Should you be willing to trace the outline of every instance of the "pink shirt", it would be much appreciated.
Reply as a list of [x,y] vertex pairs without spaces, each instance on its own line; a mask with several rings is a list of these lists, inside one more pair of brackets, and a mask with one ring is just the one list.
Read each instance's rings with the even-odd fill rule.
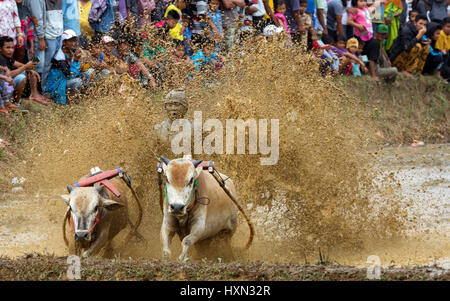
[[362,25],[365,27],[366,31],[362,32],[358,29],[354,27],[354,34],[360,38],[364,41],[369,41],[373,36],[373,31],[370,17],[370,13],[368,8],[364,8],[366,9],[356,9],[358,10],[357,14],[350,14],[350,15],[353,19],[355,23]]
[[290,30],[289,30],[286,18],[283,14],[279,13],[275,13],[274,16],[276,18],[280,20],[281,20],[282,25],[284,28],[287,34],[290,34]]

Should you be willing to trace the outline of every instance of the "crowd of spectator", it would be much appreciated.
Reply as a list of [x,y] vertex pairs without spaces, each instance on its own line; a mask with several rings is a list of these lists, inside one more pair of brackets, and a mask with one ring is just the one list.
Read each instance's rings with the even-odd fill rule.
[[[394,82],[399,72],[409,76],[434,75],[450,80],[450,35],[449,0],[331,0],[99,0],[0,0],[0,113],[6,115],[15,110],[21,110],[21,99],[26,88],[31,100],[46,106],[50,99],[61,104],[67,104],[67,95],[80,93],[91,84],[114,74],[127,74],[150,91],[158,90],[163,80],[164,60],[170,60],[182,68],[197,71],[219,71],[226,66],[227,53],[246,36],[266,37],[282,33],[288,41],[285,47],[298,47],[303,52],[311,52],[319,62],[319,71],[324,75],[360,76],[364,74],[376,81]],[[154,29],[156,34],[149,34]]]

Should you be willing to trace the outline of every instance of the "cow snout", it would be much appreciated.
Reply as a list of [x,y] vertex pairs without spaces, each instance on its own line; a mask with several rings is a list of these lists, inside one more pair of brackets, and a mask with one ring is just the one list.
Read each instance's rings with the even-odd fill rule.
[[177,213],[182,213],[183,210],[185,206],[182,204],[171,204],[170,207],[172,212]]
[[78,239],[88,240],[89,236],[89,233],[87,232],[76,232],[74,235],[76,241],[80,240]]

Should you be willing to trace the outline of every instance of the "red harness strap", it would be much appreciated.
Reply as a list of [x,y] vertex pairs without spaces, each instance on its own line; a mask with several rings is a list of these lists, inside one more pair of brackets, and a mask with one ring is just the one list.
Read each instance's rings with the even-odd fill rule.
[[[100,218],[101,209],[99,209],[95,220],[93,225],[92,226],[89,230],[88,233],[90,233],[95,227],[99,222]],[[70,221],[71,219],[71,224],[73,233],[75,234],[75,229],[72,215],[71,213]]]

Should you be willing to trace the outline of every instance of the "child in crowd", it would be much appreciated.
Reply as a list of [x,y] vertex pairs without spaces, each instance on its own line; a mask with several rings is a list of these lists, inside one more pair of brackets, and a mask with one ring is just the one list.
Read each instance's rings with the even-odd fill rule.
[[13,78],[9,76],[9,69],[5,66],[0,66],[0,112],[6,115],[10,114],[9,113],[8,108],[10,108],[12,104],[10,103],[10,99],[14,98],[13,97],[14,87],[15,83]]
[[333,75],[338,75],[339,69],[339,59],[336,54],[331,51],[331,44],[323,44],[323,42],[313,41],[312,44],[312,50],[315,57],[321,60],[319,66],[319,72],[321,72],[322,76],[326,76],[330,70],[333,72]]
[[448,17],[443,20],[442,25],[442,29],[438,38],[435,45],[435,48],[439,50],[443,53],[444,56],[447,56],[450,50],[450,17]]
[[286,5],[283,0],[278,0],[274,2],[275,13],[274,16],[279,22],[283,27],[285,31],[289,36],[290,34],[290,30],[288,26],[286,16],[285,17],[286,9]]
[[337,37],[337,41],[336,41],[334,46],[331,47],[331,51],[332,51],[340,58],[345,52],[346,54],[346,40],[344,36],[340,35]]
[[181,17],[179,13],[175,10],[173,9],[167,12],[166,23],[165,22],[164,26],[169,32],[172,39],[180,40],[183,41],[182,28],[182,24],[179,23],[180,17]]
[[304,34],[301,34],[301,40],[300,44],[303,49],[304,49],[308,48],[308,35],[312,41],[316,41],[317,40],[317,36],[312,22],[312,17],[308,14],[306,12],[308,5],[308,1],[306,0],[300,0],[300,9],[299,11],[300,19],[306,31]]
[[201,49],[195,52],[191,58],[194,65],[195,70],[202,71],[209,70],[211,71],[220,68],[221,62],[223,61],[223,57],[219,55],[214,51],[216,44],[214,41],[206,37],[202,37],[199,42]]
[[344,66],[345,70],[345,75],[350,76],[354,76],[356,77],[361,76],[361,68],[364,73],[367,73],[368,71],[364,63],[360,58],[360,54],[358,52],[360,51],[359,44],[360,44],[356,38],[352,38],[347,41],[347,46],[346,44],[347,51],[342,65]]
[[192,22],[191,17],[187,14],[183,14],[182,17],[182,31],[184,42],[185,47],[187,55],[190,56],[193,54],[192,51]]
[[173,55],[172,57],[175,63],[188,63],[186,64],[192,63],[188,55],[187,57],[186,49],[183,42],[182,42],[178,40],[174,40],[175,46],[174,50]]
[[374,12],[380,5],[381,1],[379,0],[374,3],[369,9],[368,9],[366,0],[351,0],[352,7],[357,8],[356,13],[350,13],[348,17],[347,25],[354,26],[354,35],[362,40],[366,42],[371,40],[373,36],[373,29],[372,22],[370,16],[371,12]]
[[209,9],[207,14],[207,18],[208,24],[211,28],[210,32],[212,37],[217,42],[221,41],[223,39],[222,18],[221,11],[220,13],[219,6],[219,0],[212,0],[209,4]]

